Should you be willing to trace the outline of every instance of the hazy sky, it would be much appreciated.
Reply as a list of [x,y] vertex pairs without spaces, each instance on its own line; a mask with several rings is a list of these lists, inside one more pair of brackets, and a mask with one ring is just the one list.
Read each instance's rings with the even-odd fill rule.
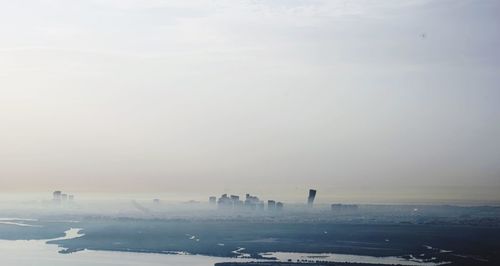
[[500,200],[500,22],[500,1],[453,0],[321,1],[281,0],[259,1],[181,1],[103,0],[74,1],[58,0],[30,1],[5,1],[0,4],[0,192],[40,192],[60,189],[78,192],[148,192],[218,194],[225,192],[253,192],[263,196],[275,195],[287,199],[304,197],[308,187],[317,187],[324,199],[477,199]]

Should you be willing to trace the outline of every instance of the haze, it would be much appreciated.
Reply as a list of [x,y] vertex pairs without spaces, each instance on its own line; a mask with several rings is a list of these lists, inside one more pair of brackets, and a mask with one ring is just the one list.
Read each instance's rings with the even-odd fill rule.
[[318,200],[429,200],[500,201],[500,119],[500,2],[463,0],[445,1],[412,0],[408,1],[118,1],[107,0],[78,1],[2,1],[0,15],[0,193],[47,192],[57,189],[83,193],[188,193],[206,196],[226,192],[277,195],[283,199],[305,199],[307,188],[318,188]]

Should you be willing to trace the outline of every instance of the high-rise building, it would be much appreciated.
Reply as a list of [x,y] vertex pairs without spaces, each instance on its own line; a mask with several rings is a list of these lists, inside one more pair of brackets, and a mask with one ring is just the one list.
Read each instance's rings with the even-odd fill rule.
[[276,210],[279,211],[283,210],[284,204],[281,202],[277,202],[276,205]]
[[235,195],[231,195],[230,197],[232,201],[238,201],[239,200],[239,196]]
[[249,194],[246,194],[246,198],[244,204],[247,208],[249,208],[253,210],[257,209],[257,208],[260,203],[260,201],[258,197],[257,196],[253,196]]
[[268,200],[268,204],[267,207],[268,211],[274,211],[276,208],[276,202],[273,200]]
[[53,201],[57,203],[60,203],[61,199],[61,196],[62,192],[60,191],[54,191],[53,194]]
[[314,201],[316,194],[316,190],[312,189],[310,189],[309,192],[308,200],[307,203],[309,208],[312,208],[313,206]]
[[232,207],[232,200],[226,195],[228,194],[223,194],[218,200],[218,207],[221,208],[225,208]]
[[217,202],[218,207],[221,208],[237,210],[257,210],[261,211],[265,210],[265,202],[261,200],[256,196],[252,196],[251,194],[246,194],[244,202],[238,195],[232,195],[224,194],[216,201],[215,197],[209,197],[209,203],[214,204]]

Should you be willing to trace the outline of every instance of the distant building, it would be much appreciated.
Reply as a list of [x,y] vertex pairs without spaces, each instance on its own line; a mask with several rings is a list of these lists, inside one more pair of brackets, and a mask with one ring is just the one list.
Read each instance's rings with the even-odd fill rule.
[[74,195],[69,195],[60,191],[54,191],[53,194],[53,202],[58,203],[58,204],[62,202],[65,203],[69,201],[73,201],[74,199]]
[[242,208],[240,207],[244,206],[244,202],[243,201],[238,199],[235,199],[231,202],[233,203],[233,207],[236,208]]
[[60,191],[54,191],[53,194],[53,201],[57,203],[60,203],[61,199],[61,196],[62,192]]
[[243,202],[241,201],[239,196],[235,195],[231,195],[230,197],[231,203],[233,207],[234,208],[235,208],[239,207],[243,205]]
[[273,200],[268,200],[268,204],[267,207],[268,211],[274,211],[276,208],[276,202]]
[[308,200],[307,203],[309,208],[312,208],[313,206],[314,201],[316,194],[316,190],[312,189],[310,189],[309,192]]
[[216,197],[214,196],[210,196],[209,198],[209,202],[211,205],[215,205],[216,203]]
[[233,202],[236,201],[240,200],[239,199],[239,196],[235,195],[231,195],[230,198]]
[[218,207],[221,208],[228,208],[232,207],[232,200],[226,195],[228,194],[223,194],[218,200]]
[[277,202],[276,205],[276,210],[279,211],[283,210],[284,204],[281,202]]
[[153,198],[153,203],[158,204],[160,203],[160,199],[155,198],[154,200]]
[[[265,210],[266,206],[265,202],[261,200],[256,196],[252,196],[251,194],[245,194],[245,201],[239,199],[241,198],[237,195],[232,195],[228,196],[228,194],[224,194],[216,201],[216,197],[210,197],[209,200],[210,203],[213,204],[217,203],[218,208],[241,210],[247,209],[248,210],[257,210],[261,211]],[[275,206],[275,202],[273,201],[272,205]],[[269,201],[268,203],[268,209],[269,207]]]
[[[245,207],[247,207],[253,210],[257,209],[258,205],[260,205],[261,202],[258,197],[250,195],[251,194],[246,194],[245,202],[244,203]],[[263,205],[263,202],[262,203]]]

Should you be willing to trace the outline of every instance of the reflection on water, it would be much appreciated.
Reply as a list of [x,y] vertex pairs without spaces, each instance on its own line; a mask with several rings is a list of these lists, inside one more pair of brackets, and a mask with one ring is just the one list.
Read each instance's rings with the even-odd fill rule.
[[0,259],[2,265],[30,266],[34,265],[41,266],[65,266],[69,265],[76,266],[94,266],[98,265],[115,266],[123,265],[146,266],[159,266],[172,265],[181,266],[185,265],[200,266],[213,266],[216,262],[239,261],[253,261],[248,259],[228,258],[215,257],[196,255],[188,255],[184,254],[180,255],[162,254],[125,252],[101,251],[96,251],[84,250],[79,252],[68,254],[59,254],[61,248],[56,245],[46,243],[47,241],[58,240],[64,240],[84,236],[79,233],[80,229],[73,228],[65,232],[65,237],[47,240],[0,240]]

